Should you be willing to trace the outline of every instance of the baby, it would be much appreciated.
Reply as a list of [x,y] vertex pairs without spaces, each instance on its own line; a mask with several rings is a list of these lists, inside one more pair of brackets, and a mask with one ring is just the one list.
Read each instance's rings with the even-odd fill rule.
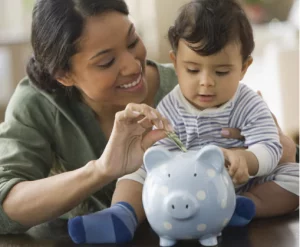
[[[267,183],[275,180],[275,176],[270,176],[279,162],[282,152],[282,147],[280,143],[277,128],[270,112],[262,98],[245,85],[240,83],[252,62],[251,54],[254,48],[252,28],[245,14],[239,5],[233,0],[195,0],[183,6],[174,24],[169,30],[168,36],[172,47],[170,54],[178,79],[178,85],[158,104],[158,111],[172,123],[175,131],[188,150],[198,150],[209,144],[217,145],[222,149],[226,162],[226,166],[236,188],[237,198],[237,207],[229,225],[245,225],[255,216],[272,216],[270,208],[266,208],[265,204],[272,205],[267,200],[277,195],[269,195],[279,183]],[[116,235],[126,241],[131,239],[137,225],[136,210],[143,210],[130,205],[141,205],[141,203],[132,203],[133,198],[128,198],[106,210],[91,215],[78,218],[68,223],[75,229],[94,235],[93,241],[101,243],[107,236],[103,229],[104,219],[109,218],[113,223],[114,234],[111,242],[117,241]],[[245,140],[227,139],[221,136],[221,128],[239,128]],[[143,184],[146,177],[146,170],[142,167],[135,173],[121,178],[135,181]],[[179,149],[172,140],[166,138],[155,144],[163,146],[170,151]],[[136,200],[142,200],[139,196]]]

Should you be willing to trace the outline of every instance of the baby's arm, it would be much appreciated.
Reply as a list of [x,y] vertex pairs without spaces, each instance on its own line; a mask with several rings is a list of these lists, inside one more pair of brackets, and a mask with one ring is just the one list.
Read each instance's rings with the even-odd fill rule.
[[241,151],[239,152],[246,154],[248,151],[255,155],[258,163],[257,172],[255,172],[256,166],[253,170],[253,164],[249,158],[249,155],[247,155],[249,169],[252,170],[252,175],[261,176],[266,175],[270,173],[274,170],[278,163],[281,157],[282,153],[282,145],[280,144],[279,137],[274,121],[270,115],[265,114],[265,116],[260,116],[253,121],[248,124],[242,131],[242,133],[245,137],[245,145],[248,146],[247,151]]
[[245,138],[245,146],[249,148],[245,151],[241,150],[236,151],[238,155],[242,155],[246,160],[250,175],[261,176],[269,174],[277,166],[282,154],[282,147],[279,139],[278,130],[268,107],[261,97],[251,90],[245,87],[242,92],[242,99],[240,102],[240,109],[238,121],[242,120],[241,133]]

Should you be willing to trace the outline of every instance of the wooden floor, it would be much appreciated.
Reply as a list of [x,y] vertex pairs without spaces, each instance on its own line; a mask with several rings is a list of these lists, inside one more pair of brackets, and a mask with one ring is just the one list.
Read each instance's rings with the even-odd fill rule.
[[[241,228],[226,228],[223,232],[223,236],[219,238],[219,242],[218,247],[299,247],[299,212],[295,212],[294,214],[287,216],[261,220],[254,220],[249,226]],[[92,246],[90,245],[77,245],[72,243],[67,233],[67,226],[66,221],[57,220],[50,223],[41,225],[31,229],[26,234],[18,235],[12,235],[0,236],[0,247],[17,247],[22,246],[35,247],[39,246],[46,247],[61,247],[69,247],[73,246],[75,247]],[[138,230],[133,242],[125,245],[91,245],[94,246],[103,246],[112,247],[116,246],[127,247],[159,247],[158,238],[154,232],[150,229],[149,225],[145,222]],[[182,241],[177,244],[176,247],[191,247],[202,246],[196,241]]]

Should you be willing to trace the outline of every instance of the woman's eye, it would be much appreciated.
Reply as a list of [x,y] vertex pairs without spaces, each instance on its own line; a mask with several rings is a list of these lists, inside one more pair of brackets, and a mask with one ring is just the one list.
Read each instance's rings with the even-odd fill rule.
[[216,74],[219,76],[224,76],[230,73],[229,72],[229,71],[224,72],[218,71],[216,71]]
[[98,67],[103,68],[108,68],[114,63],[115,59],[113,58],[112,60],[105,64],[97,65]]
[[187,69],[187,71],[188,73],[195,74],[199,72],[199,70],[193,69]]
[[135,41],[128,46],[128,49],[132,49],[136,46],[139,41],[139,39],[138,37]]

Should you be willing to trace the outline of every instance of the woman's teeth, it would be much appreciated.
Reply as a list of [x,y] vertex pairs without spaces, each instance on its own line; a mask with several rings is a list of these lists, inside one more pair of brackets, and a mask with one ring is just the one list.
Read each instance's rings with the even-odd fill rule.
[[121,88],[130,88],[135,86],[140,83],[141,77],[143,75],[139,74],[141,75],[137,78],[137,80],[133,82],[128,84],[124,84],[119,86]]

